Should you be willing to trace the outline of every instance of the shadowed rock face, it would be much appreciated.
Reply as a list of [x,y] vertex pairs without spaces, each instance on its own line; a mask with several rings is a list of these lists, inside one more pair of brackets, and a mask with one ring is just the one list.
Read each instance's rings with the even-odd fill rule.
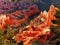
[[[58,0],[38,0],[40,1],[35,0],[33,3],[31,0],[24,1],[26,0],[23,1],[23,0],[20,2],[12,2],[10,1],[12,0],[8,0],[11,2],[4,2],[6,1],[4,0],[0,0],[0,13],[4,13],[3,12],[5,13],[9,11],[12,11],[10,12],[18,10],[20,9],[20,10],[24,9],[28,9],[26,8],[34,4],[36,4],[38,5],[40,11],[48,10],[46,11],[48,11],[51,4],[53,4],[55,6],[60,6],[60,4]],[[8,6],[5,6],[6,5]]]
[[47,10],[48,12],[48,10],[51,4],[52,5],[53,4],[55,6],[59,6],[60,4],[58,0],[41,0],[38,2],[34,2],[38,5],[39,9],[39,10],[44,11],[42,10]]

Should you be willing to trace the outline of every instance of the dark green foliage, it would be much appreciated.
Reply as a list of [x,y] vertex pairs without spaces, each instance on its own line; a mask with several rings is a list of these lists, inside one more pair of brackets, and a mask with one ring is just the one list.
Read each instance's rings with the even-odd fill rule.
[[55,24],[60,24],[60,20],[53,20],[51,21]]
[[19,42],[18,41],[18,45],[23,45],[23,41]]
[[52,26],[50,27],[51,31],[53,31],[55,33],[60,32],[60,26]]
[[37,40],[33,42],[32,41],[32,45],[39,45],[41,43]]
[[[9,29],[11,28],[7,28],[5,31],[0,29],[0,45],[15,45],[15,43],[13,43],[11,39],[12,39],[13,34],[11,33],[15,33],[11,30]],[[10,43],[10,41],[11,41],[11,42]]]
[[52,36],[49,40],[50,41],[52,41],[58,38],[59,36],[60,38],[60,32],[58,32]]
[[54,16],[59,19],[60,19],[60,14]]
[[32,42],[32,45],[47,45],[44,43],[42,43],[38,40],[36,40]]
[[[51,28],[50,28],[53,33],[54,31],[54,35],[47,41],[49,41],[48,44],[54,45],[58,45],[60,44],[56,44],[60,42],[60,26],[51,26]],[[58,39],[58,40],[57,41],[57,39]]]

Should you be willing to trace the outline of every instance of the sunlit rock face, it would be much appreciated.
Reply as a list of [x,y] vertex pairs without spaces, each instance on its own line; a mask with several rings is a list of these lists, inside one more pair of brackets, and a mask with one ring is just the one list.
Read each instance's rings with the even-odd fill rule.
[[6,15],[2,15],[1,13],[0,18],[0,28],[4,29],[6,22],[5,22],[7,18]]
[[1,24],[5,23],[6,17],[6,15],[0,15],[0,22]]
[[[41,12],[39,16],[36,18],[34,19],[37,19],[33,21],[35,21],[35,23],[31,21],[30,25],[27,27],[25,29],[21,34],[17,34],[15,37],[15,39],[16,41],[21,41],[21,39],[24,43],[24,45],[30,45],[28,44],[34,40],[37,40],[38,39],[43,43],[47,41],[48,38],[49,40],[49,36],[50,36],[54,35],[53,34],[50,29],[50,25],[53,25],[51,23],[53,22],[51,21],[55,19],[54,16],[56,13],[55,7],[52,5],[51,4],[49,11],[48,12],[46,11]],[[36,21],[38,20],[39,22],[40,23],[36,26],[34,26],[36,22],[37,25]],[[38,19],[38,18],[42,20],[40,22]],[[42,38],[40,37],[43,36]],[[47,16],[46,17],[46,15],[47,15]],[[19,40],[17,40],[17,39],[18,39]],[[51,35],[51,34],[52,34],[52,35]]]

